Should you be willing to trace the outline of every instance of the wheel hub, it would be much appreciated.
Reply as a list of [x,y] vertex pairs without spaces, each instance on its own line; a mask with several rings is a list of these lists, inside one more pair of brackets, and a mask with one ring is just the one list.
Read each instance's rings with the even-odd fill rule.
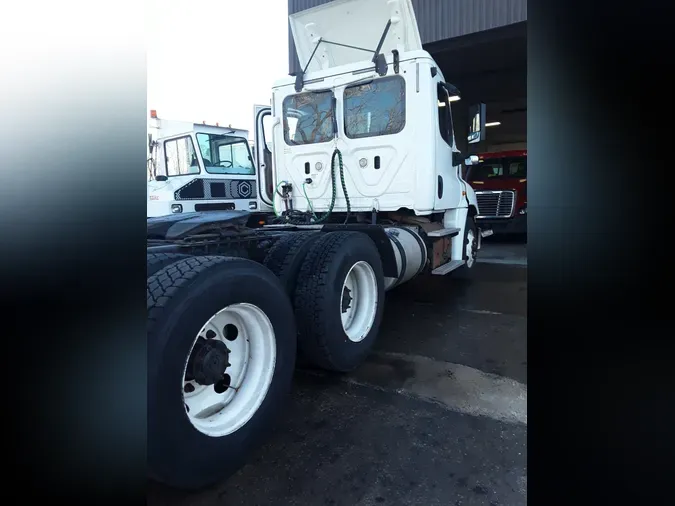
[[230,351],[225,343],[219,340],[205,339],[201,337],[197,340],[187,366],[186,376],[190,376],[194,381],[200,385],[214,385],[222,379],[226,369],[230,366],[229,359]]
[[372,267],[365,261],[358,261],[349,270],[343,284],[340,305],[342,327],[348,339],[353,342],[360,342],[367,336],[375,320],[377,311],[378,291],[377,279]]
[[351,306],[351,303],[353,299],[351,296],[351,291],[348,287],[344,286],[343,291],[341,309],[342,313],[346,313]]

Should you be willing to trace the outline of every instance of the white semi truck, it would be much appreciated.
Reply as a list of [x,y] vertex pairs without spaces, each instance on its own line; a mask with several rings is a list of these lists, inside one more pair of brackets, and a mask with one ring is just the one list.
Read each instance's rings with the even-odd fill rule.
[[[461,176],[461,163],[468,163],[456,148],[450,104],[459,91],[446,81],[433,58],[423,50],[410,0],[339,0],[289,17],[303,72],[280,80],[273,86],[271,107],[256,109],[256,161],[261,200],[273,206],[274,218],[269,225],[251,229],[247,211],[176,214],[148,219],[147,294],[148,326],[148,465],[152,478],[175,487],[191,489],[207,486],[235,472],[283,414],[298,351],[313,366],[344,374],[362,364],[377,339],[383,314],[385,292],[421,274],[446,275],[459,268],[472,269],[484,234],[476,227],[477,203],[473,190]],[[263,122],[270,121],[271,140],[263,134]]]
[[247,130],[172,120],[160,119],[153,109],[148,126],[148,154],[147,217],[153,217],[203,211],[226,210],[249,210],[256,215],[272,212],[270,208],[260,198],[255,163],[250,149]]

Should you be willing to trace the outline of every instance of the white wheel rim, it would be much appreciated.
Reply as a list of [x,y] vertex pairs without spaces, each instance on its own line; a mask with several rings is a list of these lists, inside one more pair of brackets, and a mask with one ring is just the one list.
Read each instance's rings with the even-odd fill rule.
[[347,275],[343,284],[340,303],[342,326],[349,340],[353,342],[360,342],[365,338],[372,327],[376,316],[378,301],[378,292],[377,279],[371,265],[364,261],[359,261],[352,266]]
[[470,268],[474,265],[476,255],[474,248],[475,236],[474,231],[470,229],[467,233],[466,255],[467,259],[466,264]]
[[240,303],[228,306],[217,313],[208,320],[194,340],[191,355],[200,337],[225,343],[229,351],[229,364],[223,372],[223,380],[215,384],[207,385],[199,385],[194,379],[186,378],[189,356],[186,360],[182,383],[184,405],[188,418],[194,427],[202,433],[211,437],[221,437],[235,432],[250,420],[262,403],[270,386],[274,372],[276,357],[276,341],[273,327],[267,315],[254,304]]

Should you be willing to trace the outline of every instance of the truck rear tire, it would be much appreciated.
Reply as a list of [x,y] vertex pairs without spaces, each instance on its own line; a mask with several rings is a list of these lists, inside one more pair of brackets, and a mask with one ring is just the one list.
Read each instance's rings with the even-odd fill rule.
[[176,262],[190,257],[189,255],[177,253],[147,253],[147,276],[148,278],[160,270],[169,265]]
[[191,490],[211,485],[238,471],[253,448],[259,445],[282,412],[283,404],[290,389],[296,354],[296,330],[291,304],[279,280],[265,267],[247,259],[212,256],[201,256],[181,260],[166,267],[147,280],[148,342],[148,467],[151,478],[171,487]]
[[343,372],[351,371],[363,362],[370,351],[378,334],[384,307],[384,279],[381,259],[376,246],[368,236],[359,232],[334,232],[321,235],[311,247],[300,270],[294,297],[298,329],[299,347],[303,356],[313,365],[327,370]]
[[304,260],[310,248],[316,240],[321,237],[321,233],[317,232],[294,232],[280,238],[269,251],[264,260],[263,264],[273,272],[278,277],[285,288],[291,300],[293,299],[298,276]]

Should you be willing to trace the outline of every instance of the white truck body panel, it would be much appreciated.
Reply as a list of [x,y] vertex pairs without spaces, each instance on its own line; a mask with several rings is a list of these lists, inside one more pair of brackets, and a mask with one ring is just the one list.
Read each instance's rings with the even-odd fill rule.
[[[449,145],[442,137],[439,124],[438,84],[445,79],[427,51],[417,50],[400,54],[399,74],[393,72],[393,57],[390,53],[386,58],[389,68],[388,74],[380,78],[370,60],[306,74],[302,93],[326,90],[332,91],[336,100],[337,139],[324,137],[321,142],[295,144],[288,136],[292,127],[289,123],[290,114],[284,119],[284,102],[288,97],[287,108],[296,94],[292,77],[276,82],[273,92],[274,129],[273,135],[276,182],[289,181],[296,190],[295,209],[307,210],[308,205],[301,191],[304,182],[308,177],[313,181],[304,186],[315,211],[325,211],[329,206],[332,192],[330,166],[332,153],[336,147],[342,152],[346,183],[352,211],[395,211],[403,207],[411,209],[418,215],[426,215],[443,210],[467,207],[475,196],[452,162],[452,152],[457,151],[453,137]],[[380,82],[398,80],[401,84],[401,128],[390,134],[349,138],[345,130],[345,90],[352,84]],[[334,212],[346,212],[346,203],[342,191],[338,189]],[[379,157],[379,168],[375,168],[375,157]],[[439,190],[439,177],[442,178],[442,191]],[[277,206],[281,206],[281,198],[277,195]],[[432,78],[432,68],[436,68],[436,75]],[[308,163],[309,173],[305,169]]]

